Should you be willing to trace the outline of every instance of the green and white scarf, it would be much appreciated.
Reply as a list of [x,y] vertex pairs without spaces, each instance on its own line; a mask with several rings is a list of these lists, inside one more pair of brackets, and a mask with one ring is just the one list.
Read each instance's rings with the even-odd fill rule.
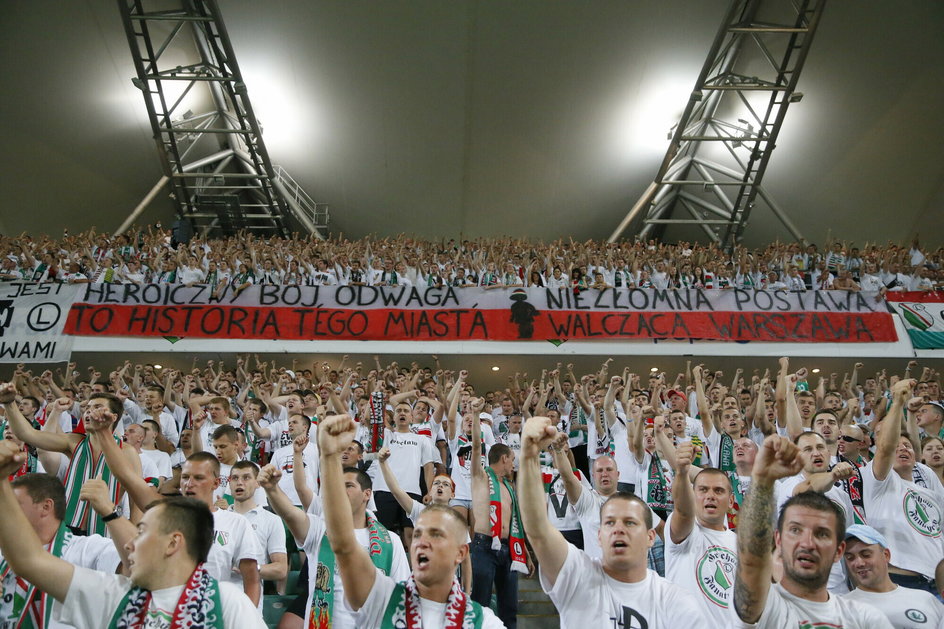
[[492,467],[485,467],[489,483],[490,501],[490,532],[492,539],[491,548],[496,551],[500,549],[501,545],[502,511],[501,487],[502,483],[510,495],[512,511],[510,522],[509,539],[509,544],[511,559],[511,570],[526,574],[528,572],[526,555],[524,549],[524,539],[517,497],[511,484],[507,478],[501,478],[501,485],[497,476]]
[[[223,609],[218,582],[206,572],[205,564],[201,563],[197,566],[184,588],[172,613],[170,629],[225,629],[223,619]],[[116,609],[108,625],[108,629],[143,629],[146,625],[148,608],[152,597],[151,592],[135,585],[129,590]]]
[[[392,592],[379,629],[424,629],[420,604],[420,598],[414,578],[411,576],[407,581],[397,584]],[[483,626],[484,614],[481,605],[469,599],[460,586],[458,580],[454,579],[446,604],[443,629],[479,629]]]
[[[52,616],[53,597],[39,590],[35,586],[12,573],[7,561],[3,558],[0,562],[0,584],[2,584],[2,596],[5,601],[12,595],[13,604],[10,616],[0,619],[0,625],[14,627],[18,629],[46,629]],[[63,521],[58,529],[52,542],[46,548],[54,557],[60,557],[74,536]],[[8,591],[11,586],[14,592]]]
[[[66,491],[66,521],[68,525],[85,531],[89,534],[107,535],[107,526],[87,502],[79,498],[82,487],[87,480],[98,477],[107,483],[109,490],[109,497],[115,505],[119,504],[120,485],[107,465],[103,452],[96,463],[93,462],[93,453],[88,437],[84,436],[73,452],[69,464],[64,482]],[[119,445],[120,441],[116,438]]]
[[[307,625],[308,628],[328,629],[332,626],[335,597],[334,580],[336,561],[335,555],[331,549],[327,535],[323,535],[319,547],[314,587],[312,591],[312,602]],[[368,514],[366,517],[369,543],[368,551],[373,564],[385,574],[389,575],[392,567],[393,553],[389,531],[375,519]]]
[[720,433],[720,442],[718,467],[721,471],[728,472],[736,471],[736,467],[733,460],[734,446],[734,439],[725,433]]
[[672,512],[674,505],[669,485],[662,467],[660,458],[656,452],[652,452],[650,456],[650,463],[648,467],[648,476],[646,492],[646,503],[654,510],[659,509]]

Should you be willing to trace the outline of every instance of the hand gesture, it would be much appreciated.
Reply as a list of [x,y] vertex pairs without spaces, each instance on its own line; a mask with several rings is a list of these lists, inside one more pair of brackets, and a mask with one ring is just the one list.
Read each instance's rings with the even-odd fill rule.
[[107,483],[100,478],[91,478],[84,483],[80,490],[80,499],[88,502],[98,515],[108,515],[114,512],[116,507],[112,501]]
[[320,423],[318,433],[318,446],[323,456],[337,455],[344,451],[353,440],[356,432],[356,425],[353,419],[347,414],[329,416]]
[[193,423],[193,427],[195,430],[199,430],[207,420],[207,413],[201,410],[192,416]]
[[787,438],[775,435],[771,435],[766,438],[757,454],[752,473],[755,480],[764,480],[771,483],[776,480],[798,474],[802,467],[802,461],[798,455],[798,448]]
[[911,392],[916,383],[916,379],[900,379],[891,386],[891,392],[893,396],[898,398],[903,404],[906,398],[906,397],[911,395]]
[[309,442],[309,438],[306,433],[306,435],[301,435],[297,437],[293,440],[293,449],[294,453],[298,454],[302,454],[307,446]]
[[484,407],[485,403],[484,398],[478,397],[471,400],[471,406],[472,410],[476,413],[481,413]]
[[676,447],[676,476],[680,477],[687,478],[688,471],[695,458],[695,447],[690,441],[681,443]]
[[277,487],[283,473],[275,465],[269,464],[261,469],[257,478],[257,482],[263,489],[268,491]]
[[6,478],[15,473],[21,466],[26,459],[27,454],[19,449],[12,441],[6,440],[0,441],[0,478]]
[[387,447],[383,447],[378,451],[377,456],[378,460],[382,463],[387,461],[391,454],[391,450]]
[[536,416],[528,419],[523,429],[521,439],[521,454],[524,456],[537,457],[542,450],[546,449],[549,444],[554,441],[558,433],[557,429],[549,418]]
[[844,481],[853,476],[855,472],[855,467],[851,464],[847,462],[839,462],[831,471],[835,482]]
[[9,404],[14,402],[17,394],[16,388],[13,383],[5,383],[0,386],[0,404]]

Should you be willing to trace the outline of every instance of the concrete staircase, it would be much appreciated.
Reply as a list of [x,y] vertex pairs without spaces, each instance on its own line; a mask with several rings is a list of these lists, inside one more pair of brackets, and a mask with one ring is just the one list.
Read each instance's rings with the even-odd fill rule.
[[560,629],[559,614],[547,595],[542,591],[538,577],[536,575],[532,578],[519,577],[519,604],[517,625],[518,629]]

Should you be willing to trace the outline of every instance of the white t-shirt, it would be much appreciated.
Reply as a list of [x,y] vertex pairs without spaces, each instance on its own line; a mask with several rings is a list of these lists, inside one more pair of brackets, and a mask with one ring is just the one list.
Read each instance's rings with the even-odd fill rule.
[[263,550],[248,520],[243,516],[234,512],[218,509],[213,512],[215,529],[214,538],[206,564],[208,572],[219,581],[231,583],[243,587],[242,575],[239,571],[239,564],[242,559],[253,559],[260,565],[263,561]]
[[[108,623],[132,585],[130,580],[123,576],[102,573],[83,568],[76,568],[63,606],[54,615],[57,620],[71,624],[77,629],[100,629]],[[267,629],[260,613],[245,594],[231,583],[219,582],[224,627],[246,629]],[[152,592],[152,597],[145,621],[145,629],[169,629],[173,611],[183,590],[182,585]]]
[[[887,539],[891,553],[891,563],[898,568],[917,572],[930,578],[934,578],[936,566],[944,556],[944,537],[942,533],[942,515],[944,511],[944,496],[939,483],[930,489],[902,479],[892,468],[884,481],[877,480],[874,475],[872,461],[860,469],[863,482],[863,491],[869,524],[883,534]],[[933,472],[926,470],[925,478],[933,477]]]
[[[153,465],[157,472],[157,476],[168,479],[173,477],[170,455],[165,452],[158,450],[146,450],[142,449],[139,453],[141,458],[142,466],[144,466],[146,461]],[[147,478],[147,473],[143,475]]]
[[[459,434],[449,441],[449,446],[452,457],[451,477],[455,485],[455,500],[471,500],[471,454],[472,450],[470,442],[460,447]],[[482,457],[483,467],[487,458],[489,444],[485,442]]]
[[[318,555],[322,539],[325,534],[325,526],[323,517],[308,514],[310,524],[306,540],[296,540],[308,556],[309,586],[304,619],[306,623],[311,610],[312,596],[317,579]],[[343,584],[336,562],[333,578],[333,590],[335,594],[332,623],[334,629],[351,629],[364,626],[380,626],[356,624],[354,612],[347,606],[344,596]],[[401,540],[397,535],[390,534],[393,556],[391,567],[391,577],[399,582],[410,576],[410,567]],[[369,549],[369,533],[367,528],[358,529],[354,528],[354,532],[358,542],[364,549]],[[384,575],[378,568],[378,576]]]
[[[391,596],[398,581],[385,575],[377,569],[373,588],[364,604],[356,613],[357,627],[381,627]],[[435,602],[420,598],[420,611],[423,628],[437,628],[445,626],[445,618],[446,604]],[[482,629],[504,629],[505,625],[500,621],[488,607],[482,607],[483,616]],[[350,608],[345,600],[344,608],[349,610]]]
[[[552,482],[549,489],[547,499],[547,511],[550,522],[558,531],[580,530],[581,524],[575,510],[568,500],[564,484],[556,467],[542,466],[542,475],[549,475]],[[580,481],[586,491],[590,491],[591,487],[583,475],[578,471]]]
[[241,515],[249,522],[263,551],[265,558],[260,564],[269,563],[273,554],[286,553],[286,530],[280,517],[260,506],[256,507]]
[[727,613],[734,584],[737,565],[737,536],[731,530],[719,531],[704,527],[696,521],[691,532],[679,545],[672,542],[670,530],[673,515],[669,514],[665,530],[665,569],[666,579],[695,594],[717,627],[725,626],[729,620]]
[[696,597],[649,570],[645,579],[636,583],[623,583],[606,575],[599,560],[590,559],[585,553],[569,544],[568,554],[552,588],[548,586],[543,570],[540,576],[542,588],[547,592],[560,613],[561,629],[582,629],[610,627],[646,627],[650,629],[707,629],[711,627]]
[[880,611],[869,605],[851,601],[845,597],[829,594],[829,599],[825,602],[815,602],[799,598],[789,593],[777,583],[770,586],[763,613],[755,624],[745,623],[737,616],[733,599],[728,612],[733,621],[732,627],[739,629],[755,628],[760,629],[803,629],[826,628],[859,629],[892,629],[892,625]]
[[600,526],[600,508],[606,499],[593,489],[585,486],[573,508],[577,516],[583,534],[584,544],[584,551],[589,558],[597,560],[602,559],[602,552],[598,540],[598,533]]
[[[420,484],[419,480],[423,465],[434,462],[436,458],[434,454],[434,447],[431,439],[411,432],[400,433],[386,430],[383,446],[389,448],[391,454],[387,463],[405,492],[416,494],[420,494]],[[389,490],[378,465],[372,465],[368,470],[368,475],[372,478],[374,492]]]
[[944,605],[930,593],[926,591],[896,586],[894,590],[887,592],[867,592],[856,588],[841,598],[871,605],[883,613],[896,629],[912,629],[920,627],[930,629],[944,627]]
[[[273,453],[270,463],[283,472],[279,481],[278,486],[288,497],[294,505],[301,505],[301,500],[295,487],[294,476],[294,445],[289,445],[280,448]],[[317,480],[319,472],[319,456],[317,447],[313,442],[309,442],[303,451],[302,456],[305,468],[306,484],[317,493]]]
[[[121,561],[117,551],[112,540],[98,535],[89,536],[73,536],[62,552],[61,558],[79,568],[85,568],[110,574],[114,574]],[[0,598],[0,626],[5,627],[3,620],[11,616],[13,604],[13,595],[16,585],[16,575],[10,570],[2,582],[2,598]],[[72,625],[68,625],[51,620],[49,624],[49,629],[71,629]],[[53,618],[57,615],[61,605],[57,600],[53,605]]]

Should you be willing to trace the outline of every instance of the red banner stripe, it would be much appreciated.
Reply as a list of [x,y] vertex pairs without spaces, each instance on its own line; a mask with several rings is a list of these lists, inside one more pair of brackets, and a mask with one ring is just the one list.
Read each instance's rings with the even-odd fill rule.
[[699,312],[553,311],[538,313],[531,322],[513,322],[509,311],[496,309],[452,309],[430,310],[387,309],[362,310],[321,308],[253,307],[214,305],[150,306],[75,304],[70,311],[65,330],[67,334],[99,336],[172,336],[189,338],[275,339],[296,340],[331,339],[371,340],[490,340],[503,341],[565,339],[605,340],[624,339],[687,339],[782,342],[893,342],[898,340],[890,313],[757,312]]

